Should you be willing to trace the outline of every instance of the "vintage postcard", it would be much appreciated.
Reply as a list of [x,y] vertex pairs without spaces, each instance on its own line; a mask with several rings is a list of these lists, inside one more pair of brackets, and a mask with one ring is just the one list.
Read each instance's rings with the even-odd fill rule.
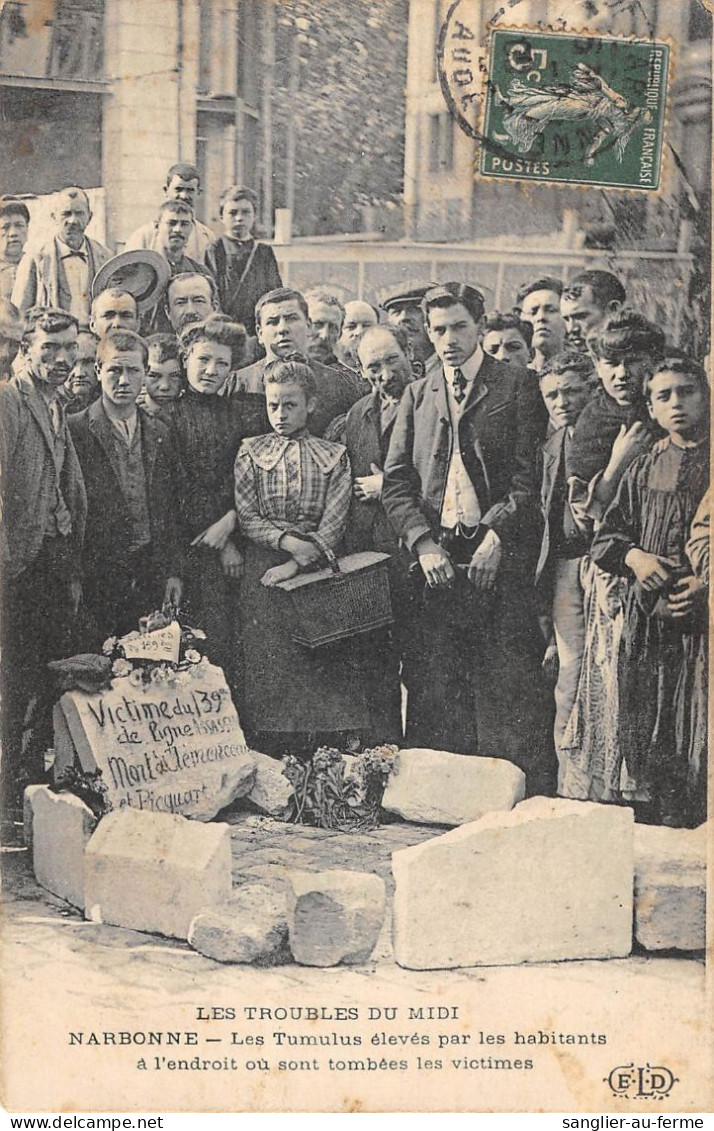
[[711,320],[712,4],[707,0],[0,0],[0,442],[3,711],[3,884],[0,1102],[9,1113],[506,1112],[597,1113],[645,1128],[712,1110],[714,1058],[705,897],[713,846],[707,809]]

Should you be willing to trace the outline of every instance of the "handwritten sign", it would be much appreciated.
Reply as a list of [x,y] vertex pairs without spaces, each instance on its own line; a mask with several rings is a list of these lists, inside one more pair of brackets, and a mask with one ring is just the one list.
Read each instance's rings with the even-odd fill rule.
[[100,768],[113,808],[129,807],[160,813],[173,813],[208,821],[234,799],[251,791],[256,764],[247,749],[241,725],[221,668],[203,662],[194,674],[181,672],[174,686],[165,682],[137,688],[125,677],[114,679],[111,689],[94,695],[76,691],[64,693],[59,704],[82,769],[91,773]]
[[153,660],[158,662],[165,661],[178,665],[181,630],[179,623],[173,620],[168,626],[140,635],[129,637],[125,636],[119,640],[127,659],[136,659]]

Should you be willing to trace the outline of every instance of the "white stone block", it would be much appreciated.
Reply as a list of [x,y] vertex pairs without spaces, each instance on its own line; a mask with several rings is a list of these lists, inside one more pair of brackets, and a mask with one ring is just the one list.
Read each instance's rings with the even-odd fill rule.
[[396,757],[395,768],[388,781],[382,803],[384,809],[412,822],[455,826],[476,820],[491,811],[511,809],[525,797],[525,774],[508,760],[486,757],[470,757],[443,751],[416,748],[400,751]]
[[187,940],[190,923],[200,908],[228,900],[232,890],[230,828],[224,824],[201,824],[176,815],[153,813],[126,808],[108,814],[102,820],[87,847],[85,858],[85,915],[91,920]]
[[341,963],[352,964],[366,962],[374,949],[384,920],[386,891],[384,881],[378,875],[344,870],[332,870],[318,873],[289,872],[287,876],[287,904],[290,948],[296,961],[302,965],[325,967]]
[[633,902],[633,813],[626,808],[535,796],[506,813],[492,813],[473,823],[393,854],[393,871],[396,882],[394,905],[394,954],[398,964],[413,970],[626,956],[631,950]]
[[640,945],[651,951],[671,949],[688,950],[703,949],[706,944],[706,863],[708,826],[704,824],[694,830],[643,825],[635,825],[635,938]]
[[85,848],[97,823],[93,813],[86,804],[70,792],[55,793],[46,786],[31,786],[25,792],[26,803],[31,811],[31,829],[34,877],[41,886],[78,908],[84,909],[84,864]]
[[293,795],[293,790],[291,784],[282,772],[282,762],[252,749],[250,753],[256,765],[255,779],[251,790],[247,795],[247,799],[252,802],[265,813],[275,816],[281,816],[285,811]]
[[39,785],[31,785],[26,787],[23,796],[23,844],[28,849],[32,847],[32,840],[33,818],[34,814],[33,807],[33,800],[36,792],[48,788],[45,786]]
[[190,926],[188,941],[192,947],[205,956],[224,963],[248,963],[260,965],[273,965],[290,960],[285,894],[266,885],[254,884],[237,889],[226,903],[215,907],[205,908],[198,912]]

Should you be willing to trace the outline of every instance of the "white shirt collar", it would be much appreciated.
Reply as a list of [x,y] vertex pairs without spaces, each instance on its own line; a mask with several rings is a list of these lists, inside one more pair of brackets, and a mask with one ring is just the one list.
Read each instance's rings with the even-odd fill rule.
[[82,243],[78,249],[72,248],[59,237],[57,237],[57,242],[61,258],[69,256],[71,257],[79,253],[86,256],[88,247],[86,235],[83,239]]
[[455,367],[450,366],[444,363],[444,371],[446,378],[449,382],[453,382],[455,371],[457,367],[461,372],[468,385],[472,383],[478,375],[483,361],[483,350],[479,344],[474,352],[461,366]]

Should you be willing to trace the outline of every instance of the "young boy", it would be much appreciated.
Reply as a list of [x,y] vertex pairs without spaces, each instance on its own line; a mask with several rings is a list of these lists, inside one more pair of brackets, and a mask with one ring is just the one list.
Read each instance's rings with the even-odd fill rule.
[[575,524],[569,504],[565,465],[574,425],[593,393],[594,369],[591,359],[585,354],[570,349],[551,360],[539,375],[541,393],[553,430],[542,450],[541,505],[544,525],[535,581],[544,634],[549,641],[543,667],[549,667],[557,651],[558,673],[555,689],[555,709],[554,740],[557,753],[575,699],[585,640],[584,596],[580,579],[580,567],[588,542]]
[[148,350],[147,370],[144,384],[136,403],[146,412],[152,416],[171,408],[179,396],[183,386],[183,379],[179,345],[175,337],[168,334],[154,334],[147,340]]
[[136,401],[145,379],[148,353],[145,341],[132,331],[112,331],[98,344],[96,368],[101,391],[100,399],[68,421],[87,488],[88,506],[84,560],[84,598],[98,641],[113,633],[119,635],[137,627],[139,618],[160,606],[164,600],[178,606],[181,597],[180,558],[175,519],[175,461],[168,431],[163,423],[137,410]]
[[253,232],[257,217],[258,196],[249,188],[232,184],[222,193],[220,203],[220,216],[226,233],[211,244],[206,253],[206,264],[217,280],[221,309],[234,321],[243,325],[251,338],[256,335],[255,306],[262,295],[282,285],[278,266],[272,247],[255,240]]

